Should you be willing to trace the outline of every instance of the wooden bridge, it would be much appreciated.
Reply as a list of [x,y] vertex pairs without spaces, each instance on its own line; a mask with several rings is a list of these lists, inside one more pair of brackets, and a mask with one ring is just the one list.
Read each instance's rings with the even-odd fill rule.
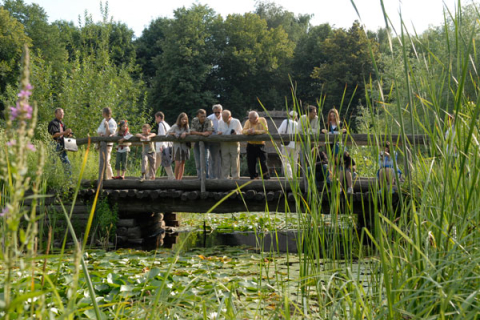
[[[104,156],[107,142],[116,142],[120,139],[116,137],[94,137],[77,140],[77,145],[85,145],[89,143],[100,143],[99,176],[98,180],[81,182],[84,188],[79,195],[85,203],[91,202],[97,192],[108,199],[111,204],[116,204],[120,219],[135,220],[128,223],[136,230],[135,235],[129,234],[128,229],[123,236],[128,244],[134,235],[134,243],[139,244],[138,236],[144,239],[152,233],[152,228],[142,228],[137,227],[145,224],[145,220],[163,214],[163,221],[151,221],[160,228],[166,225],[177,226],[174,212],[211,213],[256,212],[286,212],[306,212],[305,205],[296,201],[301,195],[306,200],[309,188],[315,187],[309,185],[304,174],[296,179],[288,179],[281,177],[273,177],[268,180],[251,180],[247,178],[241,178],[237,180],[223,179],[218,180],[206,179],[205,173],[200,177],[186,177],[182,180],[168,180],[164,177],[149,181],[140,182],[138,179],[128,178],[124,180],[104,180],[105,172]],[[371,213],[379,198],[374,190],[375,178],[361,177],[354,180],[354,194],[340,197],[340,208],[353,208],[353,213],[358,214],[358,225],[362,227],[370,224]],[[200,166],[204,166],[205,142],[226,142],[265,141],[280,148],[280,141],[288,141],[294,138],[298,141],[308,141],[307,144],[313,143],[323,145],[333,138],[339,138],[328,135],[313,136],[303,135],[295,136],[275,134],[271,135],[242,135],[202,137],[198,136],[188,136],[181,141],[199,143],[202,162]],[[382,145],[386,137],[372,137],[365,135],[344,135],[342,141],[346,145]],[[406,142],[409,147],[416,144],[424,144],[428,141],[425,136],[407,136],[403,137],[393,135],[388,138],[395,143]],[[322,212],[330,213],[330,196],[325,195],[321,200]],[[177,141],[176,137],[162,137],[156,136],[151,141]],[[300,156],[300,168],[306,168],[304,156]],[[140,142],[139,138],[133,137],[128,142]],[[394,195],[394,205],[398,198]]]

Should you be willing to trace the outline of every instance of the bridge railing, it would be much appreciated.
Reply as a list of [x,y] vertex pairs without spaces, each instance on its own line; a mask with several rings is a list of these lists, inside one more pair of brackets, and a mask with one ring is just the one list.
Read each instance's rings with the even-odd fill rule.
[[[235,142],[258,141],[307,141],[308,137],[312,142],[325,143],[333,141],[338,141],[338,135],[326,134],[315,135],[301,134],[292,135],[288,134],[262,134],[260,135],[214,135],[207,137],[195,135],[189,135],[182,139],[171,136],[157,136],[152,138],[151,141],[156,142],[168,141],[173,142],[179,141],[184,142]],[[356,134],[344,134],[340,135],[342,142],[348,145],[374,145],[386,141],[391,141],[400,144],[402,143],[401,135],[388,135]],[[427,144],[430,138],[425,135],[406,135],[407,142],[412,145],[423,144]],[[118,142],[122,137],[90,137],[91,143],[106,142],[104,143]],[[78,146],[87,144],[89,138],[81,138],[76,141]],[[140,142],[140,138],[136,137],[131,137],[127,142]]]
[[[182,139],[172,136],[157,136],[150,139],[154,142],[170,141],[168,142],[198,142],[200,149],[200,167],[205,169],[205,142],[235,142],[258,141],[268,141],[272,142],[281,141],[285,142],[290,141],[310,141],[321,145],[329,142],[340,141],[347,145],[379,145],[386,141],[390,141],[396,144],[401,144],[403,140],[400,135],[387,135],[351,134],[334,135],[330,134],[311,135],[305,134],[263,134],[259,135],[215,135],[207,137],[195,135],[189,135]],[[99,172],[98,184],[101,189],[106,172],[106,165],[107,143],[117,143],[122,137],[90,137],[76,140],[78,146],[86,145],[90,138],[90,143],[100,143]],[[405,135],[406,141],[408,145],[417,145],[428,144],[429,138],[424,135]],[[205,170],[201,170],[200,185],[201,193],[206,191],[205,183],[206,179]],[[141,143],[140,138],[136,137],[132,137],[127,141],[130,143]],[[300,155],[301,166],[304,167],[304,157]],[[305,176],[302,183],[306,184]]]

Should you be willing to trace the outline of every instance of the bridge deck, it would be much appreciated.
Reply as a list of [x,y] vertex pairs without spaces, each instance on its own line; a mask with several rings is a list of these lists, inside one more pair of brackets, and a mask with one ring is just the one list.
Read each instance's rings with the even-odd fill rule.
[[[209,212],[219,201],[228,196],[222,203],[214,208],[211,212],[218,213],[226,213],[252,211],[266,211],[275,212],[287,210],[293,212],[302,210],[303,205],[297,205],[294,192],[301,195],[305,195],[300,178],[295,181],[288,181],[284,178],[273,178],[269,180],[251,180],[247,178],[243,178],[236,180],[206,180],[206,192],[200,192],[200,179],[188,177],[180,181],[158,178],[153,181],[140,182],[138,178],[128,178],[124,180],[108,180],[103,183],[102,194],[108,197],[113,202],[118,204],[118,210],[120,214],[128,216],[156,212],[185,212],[202,213]],[[364,204],[370,202],[372,197],[369,191],[376,179],[363,177],[356,180],[354,187],[355,193],[347,197],[353,204],[354,212],[358,213],[366,211]],[[93,198],[95,194],[96,181],[83,181],[82,185],[88,188],[81,191],[80,196],[87,201]],[[330,212],[330,197],[326,195],[322,201],[322,207],[326,214]]]

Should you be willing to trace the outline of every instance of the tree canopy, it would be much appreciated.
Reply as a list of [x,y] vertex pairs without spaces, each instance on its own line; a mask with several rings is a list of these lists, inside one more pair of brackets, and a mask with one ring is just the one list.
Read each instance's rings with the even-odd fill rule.
[[[61,107],[81,115],[78,121],[84,121],[84,127],[76,132],[92,132],[95,128],[93,123],[102,107],[109,106],[122,118],[137,118],[139,122],[151,121],[154,112],[163,111],[171,123],[183,110],[192,116],[198,108],[210,109],[213,104],[220,103],[238,118],[243,118],[246,111],[253,109],[283,109],[292,103],[292,84],[297,98],[305,106],[311,104],[318,105],[324,114],[335,106],[353,129],[356,125],[357,118],[363,110],[360,101],[381,91],[407,84],[394,80],[400,71],[395,62],[403,60],[401,47],[387,29],[380,29],[376,31],[364,30],[357,21],[348,29],[336,28],[328,24],[311,26],[311,15],[296,15],[273,3],[259,1],[254,11],[222,17],[208,6],[196,4],[176,9],[172,18],[160,17],[154,19],[137,39],[127,24],[110,19],[107,6],[101,8],[102,20],[95,23],[87,12],[78,25],[68,21],[49,22],[47,12],[37,4],[28,4],[23,0],[4,0],[0,12],[1,37],[0,42],[0,98],[11,103],[15,98],[15,91],[22,48],[26,45],[32,47],[32,81],[35,87],[34,96],[42,107],[39,114],[41,121],[47,121],[55,107]],[[422,36],[425,41],[415,49],[412,43],[404,44],[414,68],[422,68],[415,56],[424,52],[434,52],[440,61],[448,61],[454,69],[457,53],[441,45],[443,39],[456,30],[452,29],[432,28]],[[476,95],[477,72],[473,65],[470,71],[472,81],[466,83],[464,89]],[[464,23],[472,20],[475,14],[466,12]],[[408,102],[405,97],[393,97],[388,94],[387,99],[404,99],[403,104]],[[432,76],[445,65],[432,70]]]

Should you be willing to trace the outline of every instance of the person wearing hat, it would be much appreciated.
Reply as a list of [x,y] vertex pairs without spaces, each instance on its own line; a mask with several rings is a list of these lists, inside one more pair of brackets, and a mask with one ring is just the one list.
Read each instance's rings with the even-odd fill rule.
[[284,172],[285,177],[289,178],[293,178],[293,174],[292,169],[296,172],[297,168],[298,160],[300,149],[299,143],[295,143],[295,136],[298,132],[297,113],[294,111],[290,111],[287,118],[281,124],[278,130],[278,134],[289,134],[291,140],[288,142],[282,142],[281,150],[282,156],[282,160]]

